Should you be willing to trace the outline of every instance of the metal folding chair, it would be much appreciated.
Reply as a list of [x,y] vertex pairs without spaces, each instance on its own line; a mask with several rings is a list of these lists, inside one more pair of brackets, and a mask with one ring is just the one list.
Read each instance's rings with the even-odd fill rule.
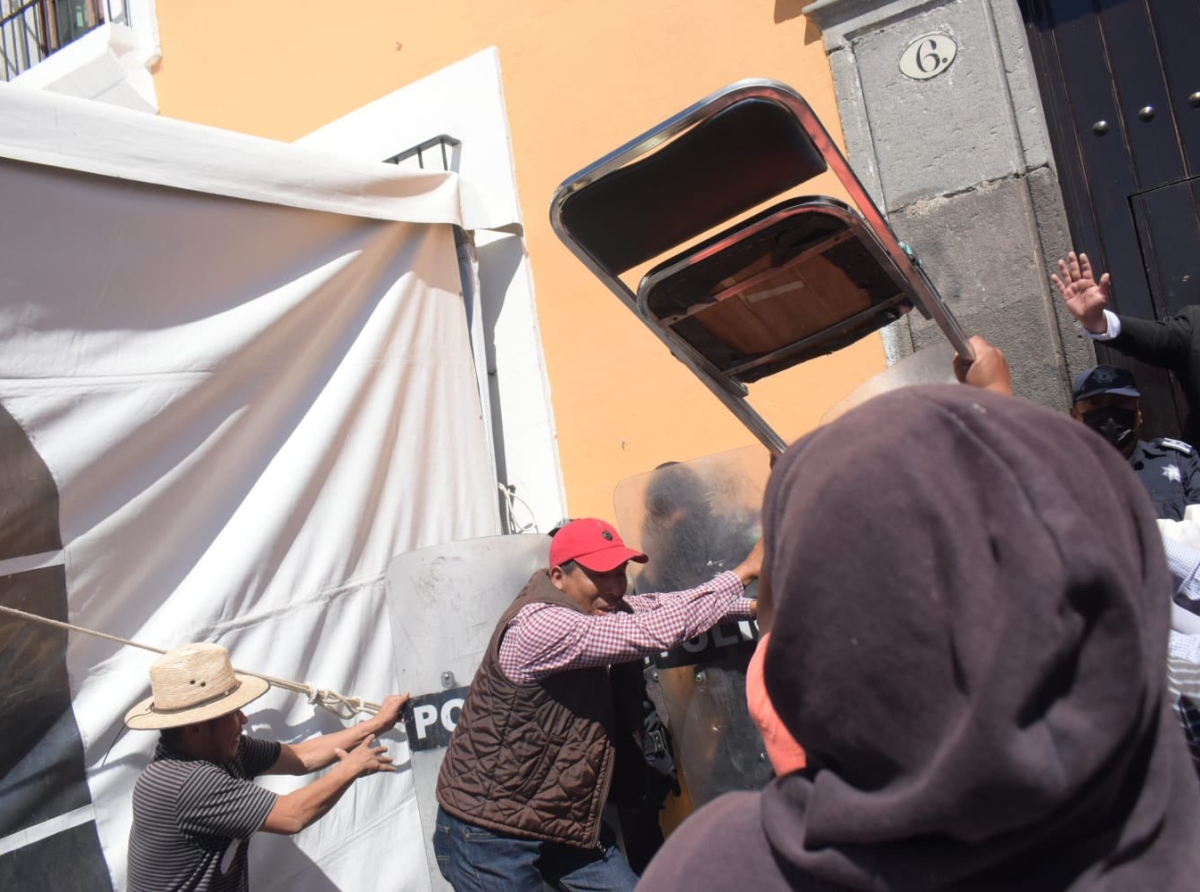
[[[779,82],[758,79],[737,82],[696,103],[567,179],[552,197],[551,223],[560,238],[770,450],[781,455],[785,443],[749,403],[746,384],[843,347],[893,321],[914,307],[935,321],[961,356],[973,358],[967,337],[912,254],[899,241],[809,105],[797,92]],[[855,206],[824,196],[785,199],[693,245],[691,241],[828,170],[836,175]],[[644,274],[635,293],[621,276],[667,253],[676,251]]]

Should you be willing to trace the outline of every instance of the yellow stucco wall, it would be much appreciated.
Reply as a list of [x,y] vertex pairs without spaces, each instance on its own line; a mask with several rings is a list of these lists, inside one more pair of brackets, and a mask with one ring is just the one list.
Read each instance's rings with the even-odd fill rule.
[[[456,0],[449,2],[366,0],[320,3],[304,0],[157,0],[163,55],[155,80],[162,115],[283,140],[293,140],[366,103],[491,45],[498,46],[570,514],[611,516],[615,483],[667,460],[681,460],[752,443],[754,439],[558,241],[548,223],[547,210],[553,190],[566,176],[716,88],[743,77],[773,77],[797,87],[840,140],[832,81],[818,32],[798,12],[807,0]],[[880,339],[874,335],[853,347],[753,387],[758,409],[790,439],[811,428],[829,406],[885,365]],[[831,176],[804,191],[841,195]]]

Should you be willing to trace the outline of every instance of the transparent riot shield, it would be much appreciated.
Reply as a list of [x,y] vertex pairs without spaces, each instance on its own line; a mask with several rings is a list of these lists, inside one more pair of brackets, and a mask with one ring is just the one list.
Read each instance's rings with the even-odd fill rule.
[[548,563],[549,538],[539,533],[481,538],[435,546],[399,555],[390,564],[385,578],[401,690],[411,692],[411,707],[404,719],[419,810],[433,889],[450,889],[437,870],[431,843],[437,808],[435,793],[438,772],[467,691],[500,616],[535,571]]
[[827,424],[854,408],[883,393],[905,387],[926,384],[954,383],[956,379],[953,370],[954,349],[948,344],[934,344],[899,360],[870,378],[825,412],[820,423]]
[[[769,471],[769,454],[762,447],[750,447],[668,466],[620,482],[614,496],[617,524],[626,543],[645,552],[651,560],[645,565],[630,564],[636,574],[633,587],[640,592],[674,591],[692,587],[741,562],[761,535],[760,518],[761,501]],[[757,628],[749,621],[721,624],[672,652],[660,654],[646,670],[648,690],[670,734],[676,766],[696,808],[725,792],[762,788],[773,776],[758,732],[749,716],[745,695],[745,670],[757,641]]]

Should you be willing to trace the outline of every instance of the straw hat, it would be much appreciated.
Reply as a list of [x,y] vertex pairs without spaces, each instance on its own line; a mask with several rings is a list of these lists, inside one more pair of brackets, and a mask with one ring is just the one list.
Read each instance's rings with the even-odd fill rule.
[[205,721],[233,712],[261,696],[270,686],[266,680],[255,676],[236,674],[232,668],[228,651],[223,646],[207,643],[196,643],[173,649],[156,660],[150,667],[150,675],[152,695],[131,709],[125,716],[125,723],[130,729],[145,730],[173,728]]

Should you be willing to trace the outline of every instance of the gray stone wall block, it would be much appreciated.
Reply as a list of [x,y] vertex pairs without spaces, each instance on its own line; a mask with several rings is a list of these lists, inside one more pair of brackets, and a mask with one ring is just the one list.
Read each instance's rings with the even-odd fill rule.
[[854,171],[875,203],[882,208],[886,209],[878,173],[878,164],[858,78],[857,68],[852,49],[848,45],[829,53],[828,57],[837,92],[838,110],[847,157]]
[[880,330],[884,348],[886,361],[889,366],[910,355],[914,352],[914,347],[909,315],[905,315]]
[[[1055,333],[1047,323],[1046,288],[1041,265],[1031,260],[1041,255],[1030,218],[1030,208],[1024,179],[1010,178],[955,195],[915,203],[891,215],[891,222],[898,235],[914,248],[937,288],[969,334],[980,334],[1005,352],[1012,368],[1016,393],[1063,411],[1070,405]],[[909,314],[914,346],[918,349],[944,339],[935,325],[915,314]]]
[[[899,237],[911,243],[968,333],[983,335],[1008,353],[1017,392],[1061,410],[1069,406],[1069,376],[1095,363],[1093,346],[1066,312],[1049,280],[1056,259],[1072,247],[1026,34],[1017,0],[817,0],[803,10],[822,30],[838,95],[849,160],[887,214]],[[916,81],[899,72],[900,55],[915,38],[930,33],[950,33],[957,45],[957,57],[946,71],[930,80]],[[914,312],[883,333],[888,362],[943,339],[937,328]]]
[[1052,169],[1044,167],[1030,173],[1027,180],[1034,218],[1036,222],[1041,249],[1041,271],[1046,290],[1050,318],[1059,336],[1068,380],[1096,363],[1094,342],[1084,334],[1082,328],[1068,312],[1050,278],[1057,270],[1057,259],[1065,256],[1072,248],[1071,237],[1057,177]]
[[[979,10],[982,24],[991,31],[1004,81],[1018,145],[1026,170],[1053,164],[1047,126],[1018,0],[982,0]],[[862,91],[852,49],[853,42],[875,32],[904,27],[921,16],[948,5],[951,0],[820,0],[805,7],[804,12],[820,28],[830,57],[843,123],[848,115],[844,105],[853,93],[853,103],[863,106]],[[853,110],[855,130],[866,128],[865,107]],[[848,150],[854,162],[855,143],[847,131]]]
[[946,0],[815,0],[800,11],[821,29],[822,36],[828,51],[847,44],[851,36],[869,29],[878,29],[897,19],[905,17],[928,7],[945,4]]
[[1017,0],[989,0],[1006,79],[1012,111],[1016,122],[1025,168],[1029,170],[1054,164],[1046,121],[1024,24]]
[[[1025,169],[1020,140],[1010,106],[1003,62],[996,40],[988,4],[983,0],[954,0],[890,20],[885,26],[850,37],[887,207],[896,208],[920,199],[959,192],[981,182],[1013,175]],[[946,71],[930,80],[915,80],[900,72],[899,59],[912,40],[929,33],[948,33],[957,44],[957,57]]]

